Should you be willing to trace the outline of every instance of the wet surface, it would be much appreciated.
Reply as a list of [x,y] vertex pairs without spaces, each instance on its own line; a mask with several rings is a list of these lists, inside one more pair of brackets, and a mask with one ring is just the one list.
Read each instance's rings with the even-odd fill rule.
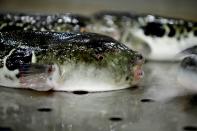
[[179,69],[179,64],[175,63],[155,63],[148,63],[144,66],[145,74],[145,78],[138,87],[117,91],[96,93],[80,92],[75,93],[61,92],[38,92],[29,90],[5,88],[1,87],[0,90],[0,131],[35,131],[39,130],[46,131],[122,131],[146,131],[193,131],[197,130],[197,97],[191,88],[186,88],[177,81],[177,76]]

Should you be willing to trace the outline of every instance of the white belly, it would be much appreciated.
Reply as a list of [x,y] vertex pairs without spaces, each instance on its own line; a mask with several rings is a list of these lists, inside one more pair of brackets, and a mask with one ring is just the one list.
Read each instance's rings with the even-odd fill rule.
[[129,87],[129,85],[125,80],[124,78],[117,80],[110,72],[105,69],[99,69],[93,66],[89,66],[82,64],[81,64],[77,66],[68,65],[63,67],[61,67],[61,72],[62,73],[58,72],[58,68],[55,64],[55,72],[51,75],[52,79],[50,80],[48,79],[47,81],[48,85],[52,85],[53,89],[53,90],[62,91],[76,91],[80,90],[93,92],[100,91],[104,91],[117,90],[127,88]]
[[[180,38],[180,40],[176,40],[178,39],[174,37],[170,37],[166,36],[160,37],[148,36],[144,35],[143,30],[135,30],[133,31],[132,32],[133,36],[142,40],[146,42],[151,49],[151,51],[149,55],[145,56],[147,59],[152,60],[158,60],[162,61],[169,60],[180,60],[184,57],[183,55],[185,54],[181,54],[181,52],[195,45],[197,45],[197,39],[193,34],[192,32],[188,34],[188,37],[186,38]],[[136,48],[134,47],[133,47],[134,49]],[[142,54],[144,53],[142,52],[141,52]]]

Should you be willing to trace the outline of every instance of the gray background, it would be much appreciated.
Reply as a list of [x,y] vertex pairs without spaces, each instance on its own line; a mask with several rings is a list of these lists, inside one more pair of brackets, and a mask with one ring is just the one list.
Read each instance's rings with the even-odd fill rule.
[[149,13],[176,17],[190,19],[197,19],[197,1],[195,0],[115,0],[62,0],[0,0],[0,10],[15,11],[41,12],[48,12],[52,13],[59,12],[70,12],[86,14],[90,14],[97,11],[102,10],[113,10],[130,11],[134,11],[140,13]]

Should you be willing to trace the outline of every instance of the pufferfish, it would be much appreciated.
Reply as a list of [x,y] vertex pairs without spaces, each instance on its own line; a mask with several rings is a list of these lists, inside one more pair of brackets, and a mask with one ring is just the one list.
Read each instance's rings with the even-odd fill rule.
[[130,48],[139,51],[145,58],[150,60],[169,61],[180,60],[189,54],[196,47],[197,43],[197,22],[180,19],[165,17],[154,15],[132,13],[128,12],[108,11],[102,11],[89,16],[85,16],[76,14],[69,13],[61,14],[39,14],[17,13],[0,13],[0,31],[11,31],[16,30],[23,31],[21,30],[30,31],[39,31],[62,32],[90,32],[99,33],[110,36],[124,44]]
[[197,83],[196,85],[197,77],[197,56],[196,54],[192,54],[192,55],[185,57],[180,63],[177,73],[177,81],[181,86],[182,88],[187,89],[185,90],[193,94],[196,94],[197,88]]
[[44,32],[28,32],[24,31],[22,32],[0,32],[0,84],[1,86],[17,88],[25,88],[43,91],[51,90],[62,91],[89,91],[93,92],[98,91],[105,91],[122,89],[130,87],[137,84],[144,74],[141,68],[144,60],[142,56],[137,52],[130,49],[112,38],[106,36],[93,33],[66,33]]
[[95,32],[103,34],[108,35],[120,41],[125,44],[130,48],[138,51],[143,54],[146,58],[150,60],[169,61],[173,61],[180,60],[187,56],[192,50],[197,47],[197,22],[180,19],[158,16],[156,15],[140,14],[125,12],[108,11],[98,12],[98,13],[94,14],[93,20],[94,20],[93,24],[90,28]]
[[0,31],[41,31],[60,32],[84,32],[87,25],[90,21],[90,20],[88,17],[81,15],[69,13],[59,14],[43,14],[19,13],[0,13]]

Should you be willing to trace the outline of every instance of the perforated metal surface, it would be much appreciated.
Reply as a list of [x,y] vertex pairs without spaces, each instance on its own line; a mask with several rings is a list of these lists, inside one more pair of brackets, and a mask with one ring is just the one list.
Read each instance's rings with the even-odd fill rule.
[[197,97],[186,92],[185,88],[178,83],[177,80],[178,63],[146,63],[144,67],[145,73],[146,75],[140,86],[135,88],[117,91],[97,93],[75,92],[76,94],[64,92],[37,92],[28,90],[4,88],[0,88],[0,131],[38,131],[36,130],[45,131],[132,131],[172,131],[193,130],[197,130]]

